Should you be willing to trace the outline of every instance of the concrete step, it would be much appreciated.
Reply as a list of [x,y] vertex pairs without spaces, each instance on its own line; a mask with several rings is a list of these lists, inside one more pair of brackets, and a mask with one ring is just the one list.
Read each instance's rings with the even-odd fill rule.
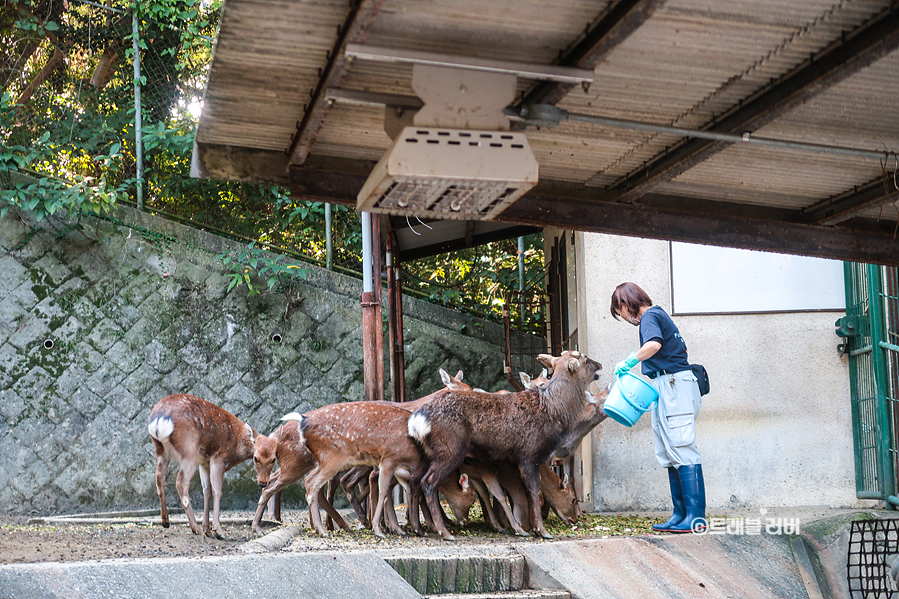
[[461,594],[450,594],[424,595],[422,599],[572,599],[571,593],[564,590],[544,589],[540,590],[530,589],[524,590],[489,593]]
[[418,592],[424,595],[431,594],[464,593],[489,593],[528,590],[528,578],[524,557],[520,555],[493,556],[489,555],[411,556],[384,557],[385,561],[411,585]]

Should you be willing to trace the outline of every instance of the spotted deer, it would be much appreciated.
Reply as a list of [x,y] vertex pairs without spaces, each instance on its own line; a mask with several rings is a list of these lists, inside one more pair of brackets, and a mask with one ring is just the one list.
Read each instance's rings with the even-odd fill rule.
[[[236,465],[252,457],[256,449],[271,448],[271,440],[225,410],[201,398],[184,394],[175,394],[161,399],[151,410],[148,421],[148,431],[155,449],[156,459],[156,486],[160,502],[162,526],[168,528],[170,523],[164,488],[168,466],[171,459],[177,459],[180,463],[176,481],[176,489],[187,515],[193,534],[201,534],[189,498],[189,486],[195,472],[199,468],[204,498],[203,532],[208,536],[222,538],[220,522],[220,506],[224,473]],[[212,523],[210,527],[210,498],[213,505]]]
[[[269,442],[258,444],[253,456],[257,474],[257,482],[262,489],[252,525],[253,532],[262,536],[261,520],[268,501],[286,487],[302,478],[314,468],[316,464],[314,457],[304,445],[302,434],[296,421],[287,421],[268,437]],[[349,530],[348,525],[334,508],[331,502],[319,491],[318,500],[331,518],[344,530]],[[279,468],[273,472],[275,459]]]
[[[409,413],[387,402],[369,402],[361,401],[328,405],[303,414],[291,413],[281,419],[298,421],[304,444],[314,457],[316,465],[306,476],[304,480],[310,512],[310,521],[319,535],[328,536],[319,511],[319,490],[339,472],[358,465],[378,467],[379,494],[371,528],[377,536],[382,536],[381,519],[391,481],[396,474],[408,479],[419,467],[422,459],[420,448],[406,435]],[[417,533],[421,534],[417,511],[416,488],[413,483],[410,494],[410,523]],[[400,529],[396,529],[396,534],[406,534]]]

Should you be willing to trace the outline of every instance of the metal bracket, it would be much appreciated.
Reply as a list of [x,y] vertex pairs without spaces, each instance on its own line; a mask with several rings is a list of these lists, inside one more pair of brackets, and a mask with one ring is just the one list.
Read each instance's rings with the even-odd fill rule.
[[850,337],[860,333],[860,321],[858,316],[844,316],[836,321],[835,324],[836,329],[835,334],[841,337]]

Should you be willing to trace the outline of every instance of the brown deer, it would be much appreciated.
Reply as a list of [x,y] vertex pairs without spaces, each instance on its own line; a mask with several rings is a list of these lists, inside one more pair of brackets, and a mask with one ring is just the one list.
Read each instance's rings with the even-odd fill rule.
[[553,374],[549,382],[542,387],[498,396],[494,394],[446,390],[438,392],[431,400],[412,414],[408,421],[408,434],[421,444],[427,459],[427,468],[418,480],[412,479],[413,486],[421,485],[429,508],[442,536],[448,540],[455,540],[438,517],[437,487],[446,477],[463,463],[466,455],[485,460],[507,460],[518,466],[528,494],[533,529],[544,538],[552,538],[543,524],[539,500],[539,464],[544,463],[556,448],[562,435],[577,419],[585,404],[585,389],[594,379],[601,365],[576,351],[565,351],[560,357],[542,356],[553,366]]
[[[303,414],[291,413],[281,419],[298,420],[304,444],[314,457],[317,465],[306,476],[304,481],[310,512],[310,521],[319,535],[328,536],[319,512],[319,490],[338,472],[357,465],[378,466],[379,494],[372,523],[372,531],[382,538],[381,519],[391,479],[397,474],[408,479],[419,466],[422,459],[421,449],[406,435],[409,413],[387,402],[369,402],[362,401],[328,405]],[[422,534],[418,520],[416,495],[417,489],[414,482],[410,491],[410,523],[418,534]],[[397,534],[405,534],[400,528]]]
[[[567,477],[561,479],[548,464],[544,463],[540,465],[540,488],[543,505],[542,513],[545,518],[551,508],[565,523],[574,525],[581,513],[577,496]],[[497,473],[499,481],[503,489],[508,493],[513,505],[512,511],[522,527],[528,529],[532,528],[526,494],[518,470],[508,463],[504,462],[498,464]]]
[[552,453],[551,458],[563,458],[568,456],[578,445],[585,436],[591,432],[594,428],[608,417],[603,408],[609,392],[608,388],[595,394],[585,391],[586,403],[575,421],[561,436],[556,447]]
[[[253,531],[259,535],[264,534],[260,524],[270,498],[279,494],[281,490],[308,474],[316,465],[315,459],[305,446],[296,421],[287,421],[267,438],[270,442],[258,444],[253,456],[257,474],[257,481],[262,490],[252,525]],[[349,530],[348,526],[327,498],[320,495],[319,500],[327,513],[343,530]],[[276,458],[279,466],[277,470],[272,472]]]
[[547,370],[545,367],[539,376],[532,379],[526,372],[520,372],[519,376],[525,389],[536,388],[544,385],[550,380],[547,376]]
[[[202,534],[190,502],[189,485],[195,471],[199,467],[204,499],[203,530],[207,536],[222,538],[220,522],[220,506],[224,473],[236,465],[252,457],[255,449],[266,450],[271,447],[271,441],[227,411],[205,400],[191,395],[177,394],[162,398],[151,410],[148,421],[148,431],[155,448],[156,460],[156,486],[160,501],[162,526],[166,528],[170,525],[164,487],[169,462],[173,457],[181,462],[176,481],[176,488],[193,534]],[[210,527],[210,493],[213,503],[212,527]]]

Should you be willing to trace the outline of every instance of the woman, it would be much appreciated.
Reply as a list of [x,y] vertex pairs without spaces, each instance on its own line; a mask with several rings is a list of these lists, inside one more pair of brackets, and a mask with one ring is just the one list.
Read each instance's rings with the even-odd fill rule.
[[615,374],[620,376],[642,361],[642,373],[651,379],[651,383],[659,394],[659,399],[651,414],[656,456],[661,466],[667,468],[674,510],[670,519],[664,523],[653,525],[654,531],[685,532],[702,530],[706,527],[705,508],[705,491],[700,458],[695,439],[695,421],[701,405],[699,386],[688,361],[686,344],[669,315],[660,306],[654,306],[647,293],[634,283],[626,282],[616,287],[611,300],[611,313],[615,319],[621,318],[639,328],[640,348],[616,365]]

